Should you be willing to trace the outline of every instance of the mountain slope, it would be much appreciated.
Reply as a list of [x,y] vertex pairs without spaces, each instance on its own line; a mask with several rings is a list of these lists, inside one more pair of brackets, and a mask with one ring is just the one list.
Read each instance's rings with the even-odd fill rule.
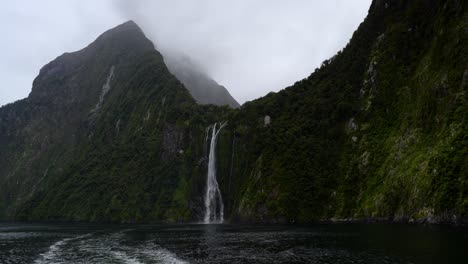
[[468,22],[466,1],[374,1],[367,17],[344,50],[326,62],[309,77],[276,94],[272,94],[243,106],[239,112],[233,113],[231,123],[237,148],[234,168],[233,217],[242,220],[303,222],[318,219],[341,218],[381,218],[408,221],[459,222],[467,218],[468,200],[467,84],[468,69],[467,56],[468,44],[467,40]]
[[201,71],[200,67],[196,65],[188,56],[180,56],[172,54],[167,54],[165,57],[165,61],[169,69],[186,87],[196,101],[202,104],[227,105],[233,108],[238,108],[240,105],[229,93],[227,89],[217,83]]
[[0,108],[1,141],[5,143],[0,151],[0,181],[7,191],[1,203],[3,207],[15,208],[15,202],[19,202],[30,194],[48,173],[52,166],[57,165],[57,170],[62,170],[62,164],[58,161],[62,158],[67,157],[71,150],[83,137],[80,133],[83,126],[91,126],[105,106],[105,98],[113,95],[115,89],[111,89],[117,77],[128,79],[128,67],[149,53],[154,52],[153,44],[141,40],[145,37],[132,21],[117,28],[112,32],[106,32],[87,48],[77,52],[64,54],[41,69],[39,76],[34,80],[33,88],[29,97],[18,102]]

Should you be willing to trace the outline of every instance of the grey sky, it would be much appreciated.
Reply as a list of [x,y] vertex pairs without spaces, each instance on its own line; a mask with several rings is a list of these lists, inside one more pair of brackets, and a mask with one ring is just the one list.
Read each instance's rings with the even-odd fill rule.
[[0,44],[0,105],[26,97],[31,90],[32,82],[42,66],[63,53],[78,50],[86,46],[104,31],[130,19],[138,23],[160,51],[182,53],[189,56],[219,83],[225,86],[240,103],[257,98],[271,91],[277,91],[307,76],[324,60],[332,56],[348,42],[354,31],[366,16],[371,0],[215,0],[66,0],[17,0],[0,3],[0,33],[3,40]]

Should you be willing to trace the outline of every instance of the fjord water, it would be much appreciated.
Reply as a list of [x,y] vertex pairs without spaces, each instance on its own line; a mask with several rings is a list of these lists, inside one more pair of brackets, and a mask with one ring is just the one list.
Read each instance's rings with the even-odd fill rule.
[[468,231],[464,228],[433,226],[386,225],[380,224],[365,225],[359,224],[332,224],[308,226],[193,225],[112,225],[58,224],[0,224],[0,263],[228,263],[465,263],[468,258]]

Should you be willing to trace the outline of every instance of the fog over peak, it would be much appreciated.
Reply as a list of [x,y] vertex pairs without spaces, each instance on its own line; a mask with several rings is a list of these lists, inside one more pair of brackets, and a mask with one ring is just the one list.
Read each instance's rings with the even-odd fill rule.
[[346,45],[354,31],[366,16],[371,0],[333,0],[329,1],[309,0],[282,1],[278,0],[238,0],[234,1],[202,0],[197,1],[185,0],[141,0],[137,1],[119,0],[92,1],[88,0],[71,0],[67,1],[53,0],[36,1],[21,0],[3,3],[0,9],[0,33],[8,38],[0,46],[0,105],[24,98],[30,91],[33,79],[43,65],[64,52],[78,50],[91,42],[101,33],[127,20],[134,20],[165,56],[172,54],[182,54],[189,57],[204,72],[214,80],[227,88],[233,97],[240,103],[260,97],[271,91],[277,91],[307,76],[326,59],[332,56]]

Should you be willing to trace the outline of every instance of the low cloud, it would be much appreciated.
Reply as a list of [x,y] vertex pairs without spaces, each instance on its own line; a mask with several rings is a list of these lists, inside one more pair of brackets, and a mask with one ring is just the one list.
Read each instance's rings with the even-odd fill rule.
[[153,1],[149,0],[131,1],[119,0],[116,4],[116,8],[126,18],[135,20],[155,43],[162,53],[182,53],[189,56],[197,63],[215,80],[228,88],[232,95],[241,103],[260,97],[271,91],[277,91],[309,75],[324,60],[332,56],[348,42],[354,31],[363,20],[370,5],[371,0],[357,0],[353,1],[341,0],[330,1],[306,0],[287,1],[275,0],[244,0],[230,1],[208,0],[193,1],[181,0],[165,1],[159,0]]
[[62,53],[83,48],[104,31],[130,19],[138,23],[163,54],[174,53],[187,55],[217,82],[225,86],[240,103],[260,97],[271,91],[277,91],[307,76],[326,59],[332,56],[348,42],[354,31],[367,13],[371,0],[333,0],[329,1],[307,0],[284,1],[278,0],[242,0],[230,1],[208,0],[173,0],[169,1],[157,0],[99,0],[49,0],[39,1],[17,0],[0,4],[0,35],[7,36],[0,45],[0,105],[25,97],[30,91],[32,81],[42,66]]

